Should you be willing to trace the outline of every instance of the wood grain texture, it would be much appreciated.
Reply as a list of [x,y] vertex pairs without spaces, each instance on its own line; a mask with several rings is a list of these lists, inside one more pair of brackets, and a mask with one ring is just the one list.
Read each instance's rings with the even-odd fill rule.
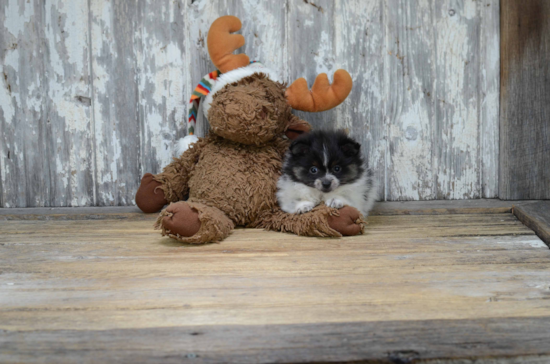
[[2,8],[7,27],[3,29],[3,40],[0,66],[3,70],[3,83],[1,101],[4,120],[0,122],[0,128],[2,152],[0,192],[0,205],[8,207],[25,206],[76,206],[92,204],[94,183],[91,132],[88,21],[87,1],[50,1],[45,2],[11,2]]
[[0,30],[0,64],[1,70],[0,85],[0,146],[2,154],[0,158],[0,186],[2,190],[0,202],[3,206],[11,207],[30,206],[47,206],[51,195],[50,175],[51,171],[49,154],[46,143],[49,125],[48,114],[48,81],[45,76],[46,72],[45,55],[46,47],[40,40],[45,38],[45,9],[41,1],[20,2],[10,1],[1,3],[0,10],[1,25]]
[[44,140],[48,158],[49,176],[42,176],[42,180],[49,178],[50,197],[42,203],[46,206],[86,206],[94,203],[94,182],[91,95],[91,84],[89,54],[88,0],[67,1],[63,0],[47,1],[44,6],[45,10],[45,45],[44,56],[45,74],[44,79],[47,95],[45,106],[47,110],[46,135]]
[[501,2],[501,78],[500,111],[500,160],[499,197],[505,199],[550,199],[550,102],[550,20],[550,3],[543,0],[530,1],[525,4],[514,1],[506,0]]
[[363,154],[370,168],[375,172],[379,188],[379,199],[384,200],[386,193],[386,185],[387,127],[384,110],[388,91],[388,87],[385,81],[385,73],[384,54],[386,45],[385,32],[384,6],[383,2],[370,1],[339,1],[335,3],[334,13],[335,53],[335,67],[345,68],[351,75],[355,85],[352,92],[341,106],[336,108],[336,118],[327,126],[349,130],[349,135],[361,143]]
[[481,158],[480,134],[481,122],[479,118],[479,80],[478,75],[481,63],[478,52],[479,46],[480,23],[479,8],[486,7],[485,3],[470,1],[451,1],[435,1],[431,11],[433,15],[435,44],[431,47],[435,50],[433,82],[433,97],[429,96],[434,106],[432,137],[432,159],[434,171],[434,197],[438,199],[464,199],[481,197],[481,172],[479,162]]
[[[406,199],[464,199],[481,197],[483,180],[496,176],[497,166],[488,161],[486,167],[480,168],[481,158],[494,158],[495,151],[480,145],[480,129],[489,115],[479,113],[479,74],[483,72],[487,62],[495,66],[498,56],[493,51],[481,59],[478,50],[481,43],[495,37],[488,32],[480,32],[481,20],[480,12],[487,4],[479,2],[431,1],[388,1],[387,12],[388,83],[392,85],[386,108],[389,121],[389,154],[387,158],[388,200]],[[484,102],[494,102],[494,87],[490,83],[488,93],[492,99]],[[490,76],[494,77],[498,74],[491,70]],[[498,12],[498,6],[490,10]],[[482,169],[487,175],[482,178]]]
[[500,0],[487,0],[477,9],[482,20],[480,24],[479,51],[479,101],[480,137],[479,141],[481,152],[480,158],[481,182],[481,197],[486,198],[497,198],[499,191],[498,179],[499,159],[499,107],[500,85]]
[[21,206],[79,206],[92,204],[94,199],[93,150],[92,142],[90,69],[89,56],[88,8],[86,0],[68,2],[60,0],[43,2],[10,2],[1,7],[6,26],[2,31],[0,65],[3,75],[0,101],[2,105],[3,119],[0,123],[2,154],[0,191],[0,206],[12,207]]
[[186,110],[185,93],[188,82],[185,66],[187,60],[184,43],[186,22],[184,14],[185,1],[162,1],[141,0],[134,4],[123,1],[92,0],[90,5],[94,103],[96,187],[96,205],[134,205],[134,196],[142,174],[146,172],[158,173],[172,159],[174,142],[185,133],[183,129]]
[[[319,73],[327,73],[331,82],[333,73],[339,68],[343,68],[344,57],[338,57],[336,45],[336,29],[334,19],[336,11],[336,2],[331,0],[301,1],[290,0],[288,4],[287,37],[288,45],[288,81],[290,85],[295,80],[302,77],[306,79],[310,89]],[[338,127],[336,108],[324,112],[314,113],[295,111],[294,113],[311,124],[315,129]],[[358,5],[354,1],[351,6]]]
[[162,168],[171,162],[174,155],[174,145],[182,137],[186,135],[185,127],[187,118],[188,86],[191,82],[188,73],[189,56],[186,51],[187,4],[186,0],[139,0],[138,5],[138,24],[140,31],[136,36],[138,52],[137,58],[139,74],[139,112],[138,116],[140,127],[140,168],[141,174],[148,172],[155,174],[161,172]]
[[139,88],[138,53],[136,36],[141,30],[138,21],[138,7],[124,1],[93,0],[90,4],[93,81],[94,129],[96,181],[96,205],[123,205],[132,204],[141,174],[140,158]]
[[[172,158],[174,141],[186,134],[187,101],[191,92],[202,76],[214,69],[206,51],[206,36],[211,22],[220,15],[232,14],[241,17],[246,44],[240,51],[278,71],[287,83],[304,76],[311,85],[318,74],[326,71],[330,77],[337,68],[347,68],[354,80],[354,89],[343,105],[324,113],[297,113],[316,127],[345,128],[363,144],[363,153],[378,177],[381,200],[466,199],[497,196],[498,174],[499,0],[476,1],[390,0],[305,1],[299,0],[260,2],[248,0],[198,1],[140,0],[133,2],[97,0],[26,2],[11,0],[0,6],[0,65],[4,77],[0,77],[0,151],[0,207],[133,205],[140,176],[145,172],[157,173]],[[204,136],[209,124],[200,115],[196,134]]]
[[79,357],[79,361],[153,361],[264,362],[294,362],[380,360],[395,362],[398,358],[439,359],[518,357],[550,354],[546,345],[550,315],[548,265],[550,249],[510,213],[426,216],[370,216],[366,235],[339,239],[306,238],[254,229],[237,229],[224,243],[199,246],[184,245],[150,230],[154,215],[147,221],[117,220],[85,221],[0,221],[0,358],[1,362],[61,362]]
[[[472,320],[452,320],[410,321],[406,323],[392,321],[359,323],[275,325],[266,326],[258,325],[205,326],[121,329],[94,331],[72,329],[66,330],[25,332],[6,330],[0,338],[0,360],[7,362],[41,363],[45,362],[68,363],[76,362],[189,363],[316,363],[324,362],[349,363],[369,363],[494,364],[546,364],[550,358],[547,346],[549,317]],[[32,347],[23,344],[32,341]]]
[[516,201],[507,201],[479,199],[473,200],[465,200],[453,201],[443,200],[421,201],[416,201],[384,202],[376,203],[370,215],[433,215],[456,214],[487,214],[510,213],[513,205],[519,205],[525,203]]
[[[450,201],[447,200],[419,201],[381,202],[376,203],[370,213],[371,216],[402,215],[433,215],[456,214],[487,214],[512,213],[512,207],[522,206],[526,204],[536,203],[538,201],[506,201],[483,199],[470,200]],[[136,206],[127,206],[123,207],[75,207],[68,208],[64,207],[58,208],[0,208],[0,220],[64,220],[105,219],[149,219],[156,218],[156,214],[143,214]]]
[[432,129],[437,126],[431,123],[434,118],[434,100],[435,96],[433,84],[434,80],[435,55],[433,44],[435,38],[433,6],[432,1],[410,1],[392,0],[386,4],[386,42],[387,82],[390,86],[392,97],[386,104],[386,115],[388,127],[388,154],[386,160],[386,173],[387,185],[386,200],[422,200],[435,198],[437,188],[434,184],[434,166],[432,154],[439,147],[433,145]]
[[514,214],[523,224],[532,229],[550,248],[550,201],[539,201],[531,203],[515,205],[513,209]]

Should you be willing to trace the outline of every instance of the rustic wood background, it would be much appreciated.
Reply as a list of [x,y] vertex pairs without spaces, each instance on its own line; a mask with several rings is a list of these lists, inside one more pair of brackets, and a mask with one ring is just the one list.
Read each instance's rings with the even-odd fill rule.
[[380,178],[383,200],[409,200],[492,198],[498,195],[499,125],[499,0],[313,0],[259,1],[153,0],[4,0],[0,6],[0,207],[50,206],[131,205],[142,173],[157,172],[172,159],[174,141],[185,135],[185,115],[190,92],[204,74],[214,69],[207,55],[205,36],[212,21],[225,13],[240,16],[247,44],[242,51],[279,71],[287,82],[305,76],[311,83],[317,74],[345,67],[356,81],[351,96],[337,109],[319,114],[299,113],[314,125],[346,128],[364,144],[364,152]]
[[550,199],[550,0],[533,0],[526,3],[513,0],[502,0],[501,22],[501,63],[502,67],[500,95],[500,174],[499,197],[506,199]]

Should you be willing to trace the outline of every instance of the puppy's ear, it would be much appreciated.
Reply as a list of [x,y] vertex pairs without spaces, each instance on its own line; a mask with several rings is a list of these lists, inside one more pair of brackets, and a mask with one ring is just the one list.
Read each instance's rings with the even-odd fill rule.
[[361,145],[360,144],[356,142],[351,140],[347,140],[342,144],[340,146],[341,151],[347,156],[355,156],[359,153]]
[[310,149],[310,145],[307,143],[303,141],[298,140],[293,142],[290,147],[290,151],[293,156],[301,156],[306,154],[309,153]]

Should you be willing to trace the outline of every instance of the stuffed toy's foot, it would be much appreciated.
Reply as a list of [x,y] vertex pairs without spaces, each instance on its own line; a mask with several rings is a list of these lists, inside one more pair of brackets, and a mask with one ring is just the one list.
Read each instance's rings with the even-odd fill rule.
[[337,231],[344,236],[353,236],[362,233],[363,227],[365,222],[362,219],[361,215],[358,210],[349,206],[345,206],[338,210],[338,215],[332,215],[328,217],[328,223],[331,228]]
[[186,243],[199,243],[217,242],[226,238],[234,227],[234,223],[219,209],[194,202],[182,202],[172,203],[160,213],[154,228],[161,229],[162,236],[167,236]]
[[171,204],[160,214],[161,224],[164,232],[168,234],[173,234],[184,238],[193,236],[200,230],[201,224],[198,211],[192,209],[187,202],[181,202]]
[[150,173],[146,173],[142,178],[140,186],[136,194],[135,200],[137,205],[143,212],[148,213],[152,213],[160,211],[168,202],[165,198],[163,190],[160,187],[162,184],[158,182],[153,179],[154,176]]

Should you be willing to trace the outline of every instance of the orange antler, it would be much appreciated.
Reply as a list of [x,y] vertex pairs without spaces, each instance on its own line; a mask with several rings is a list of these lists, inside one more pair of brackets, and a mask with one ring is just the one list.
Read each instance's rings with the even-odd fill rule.
[[242,25],[240,20],[234,16],[222,16],[213,22],[209,30],[207,38],[208,51],[211,59],[215,66],[223,73],[245,66],[249,64],[249,57],[245,54],[240,54],[236,55],[231,52],[241,47],[245,44],[245,40],[243,36],[238,34],[229,34],[240,30]]
[[328,110],[337,106],[344,101],[349,94],[352,88],[353,82],[348,72],[342,69],[338,69],[334,74],[334,80],[331,86],[325,73],[318,75],[310,91],[308,88],[307,81],[303,78],[297,79],[287,88],[286,93],[287,100],[291,107],[298,110],[312,112],[318,112]]

